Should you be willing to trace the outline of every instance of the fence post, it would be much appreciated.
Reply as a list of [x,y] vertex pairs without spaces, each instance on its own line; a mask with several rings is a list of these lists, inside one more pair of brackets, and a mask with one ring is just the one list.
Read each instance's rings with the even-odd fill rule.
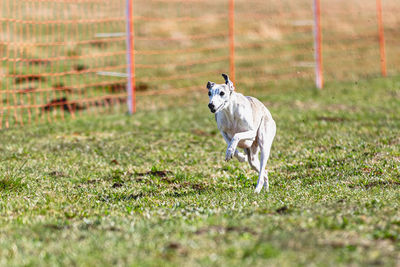
[[322,89],[324,84],[322,66],[322,35],[321,31],[320,12],[320,0],[314,0],[314,47],[315,53],[314,51],[315,59],[315,64],[316,82],[316,86],[318,89]]
[[127,58],[127,75],[128,79],[127,86],[127,93],[128,97],[127,101],[129,114],[133,114],[136,110],[135,82],[135,64],[134,41],[134,28],[133,5],[133,0],[126,0],[126,38],[127,50],[126,54]]
[[379,38],[380,50],[380,54],[381,68],[382,76],[386,77],[387,75],[386,65],[385,46],[384,32],[382,16],[382,5],[381,0],[376,0],[377,16],[378,24]]
[[230,56],[230,78],[233,83],[235,83],[235,55],[234,32],[234,0],[229,0],[229,36]]

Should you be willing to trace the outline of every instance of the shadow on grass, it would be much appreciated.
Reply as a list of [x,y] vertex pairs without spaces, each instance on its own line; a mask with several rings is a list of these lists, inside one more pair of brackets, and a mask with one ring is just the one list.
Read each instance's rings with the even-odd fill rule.
[[183,197],[196,195],[200,195],[206,192],[215,189],[207,183],[201,182],[185,182],[183,183],[176,183],[168,184],[168,187],[164,184],[158,184],[158,188],[150,191],[143,191],[136,193],[131,193],[111,192],[108,194],[99,196],[99,200],[105,202],[114,202],[138,200],[143,198],[160,197],[160,196],[165,197],[179,198]]
[[27,161],[26,159],[21,165],[7,168],[5,172],[1,178],[0,179],[0,191],[4,192],[11,191],[18,191],[26,186],[25,184],[20,181],[23,179],[18,177],[21,173]]
[[0,180],[0,191],[3,192],[18,191],[24,188],[25,188],[26,185],[25,184],[21,182],[21,179],[5,178],[1,179]]
[[376,187],[395,187],[400,186],[400,182],[399,181],[387,180],[383,181],[381,180],[377,180],[379,181],[374,181],[362,183],[354,184],[356,183],[349,184],[348,186],[353,189],[355,188],[359,188],[370,189]]

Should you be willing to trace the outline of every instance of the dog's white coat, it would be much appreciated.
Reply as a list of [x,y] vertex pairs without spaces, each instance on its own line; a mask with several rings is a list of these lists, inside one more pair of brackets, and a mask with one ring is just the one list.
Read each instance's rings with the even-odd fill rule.
[[[260,101],[255,98],[243,95],[234,91],[234,87],[227,74],[222,74],[225,80],[225,84],[216,84],[208,81],[207,87],[209,90],[209,106],[212,112],[215,112],[215,118],[219,129],[228,146],[225,159],[228,161],[234,156],[241,162],[248,161],[251,167],[260,174],[255,191],[257,194],[261,191],[263,186],[269,191],[268,173],[266,169],[266,165],[269,157],[272,144],[276,131],[276,125],[269,110]],[[244,149],[245,154],[238,152],[237,147]],[[260,160],[258,155],[260,152]]]

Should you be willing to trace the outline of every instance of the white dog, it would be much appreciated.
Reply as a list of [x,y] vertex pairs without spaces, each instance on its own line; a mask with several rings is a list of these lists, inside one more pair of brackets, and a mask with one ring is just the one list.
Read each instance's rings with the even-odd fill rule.
[[[235,92],[233,84],[227,74],[222,74],[225,80],[225,84],[218,84],[211,82],[207,83],[209,102],[208,106],[211,112],[214,113],[218,128],[222,135],[228,145],[226,153],[226,161],[229,161],[233,156],[237,157],[240,162],[248,161],[250,165],[255,171],[259,172],[259,176],[255,192],[259,193],[264,185],[267,191],[269,190],[268,172],[265,169],[270,154],[270,150],[276,131],[276,124],[267,108],[261,102],[255,98],[243,95]],[[244,149],[245,154],[241,153],[236,150],[237,147]],[[259,161],[258,154],[261,151],[261,156]]]

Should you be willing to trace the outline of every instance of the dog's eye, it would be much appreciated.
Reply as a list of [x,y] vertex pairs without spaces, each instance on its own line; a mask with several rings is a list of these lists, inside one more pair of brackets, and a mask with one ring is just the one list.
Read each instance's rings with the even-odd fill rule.
[[211,92],[208,92],[208,96],[211,96]]
[[225,93],[222,91],[221,93],[220,91],[220,96],[224,96]]

